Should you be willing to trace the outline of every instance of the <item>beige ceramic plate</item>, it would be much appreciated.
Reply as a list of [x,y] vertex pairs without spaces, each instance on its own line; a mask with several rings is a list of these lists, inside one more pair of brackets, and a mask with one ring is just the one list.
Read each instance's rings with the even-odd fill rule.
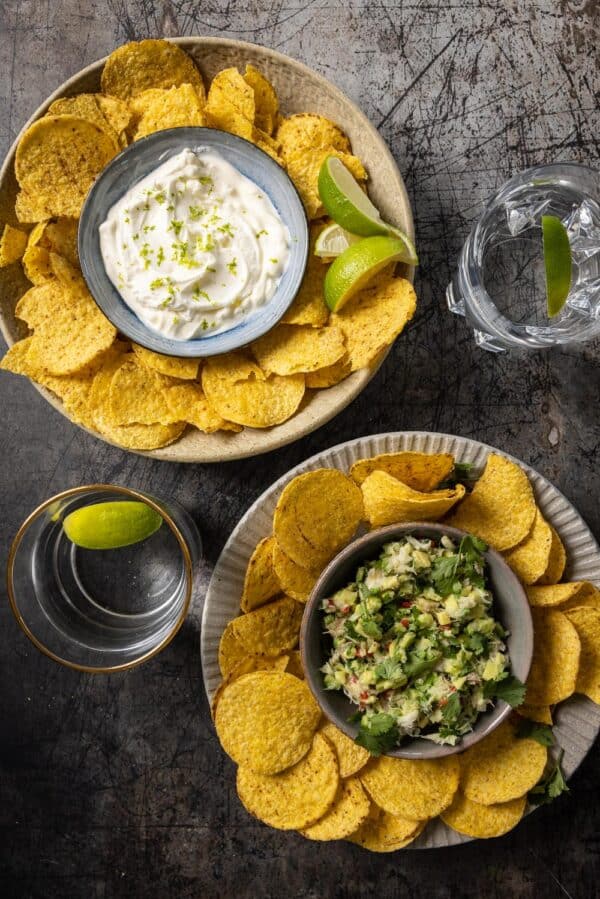
[[[383,139],[364,115],[341,91],[320,75],[300,63],[274,51],[246,42],[216,38],[182,38],[175,41],[193,56],[207,83],[221,69],[250,62],[264,72],[276,88],[284,115],[308,111],[322,114],[338,123],[349,136],[353,150],[363,161],[370,175],[369,190],[371,198],[385,219],[414,237],[411,209],[403,181],[395,162]],[[355,373],[339,384],[327,390],[310,391],[299,412],[282,425],[267,430],[245,429],[237,435],[221,433],[206,435],[192,428],[173,445],[143,454],[156,458],[178,462],[212,462],[258,455],[297,440],[327,422],[349,404],[364,388],[376,373],[376,367]],[[9,346],[25,334],[24,326],[14,317],[14,306],[29,284],[17,264],[0,270],[0,327]],[[99,60],[81,71],[58,88],[34,114],[25,127],[45,113],[51,102],[60,97],[99,90],[103,60]],[[14,209],[15,189],[14,158],[18,137],[7,156],[0,173],[0,221],[16,224]],[[64,413],[61,402],[45,389],[36,387],[55,408]]]
[[[244,515],[232,533],[218,560],[206,596],[202,619],[201,650],[204,685],[210,701],[221,679],[218,663],[218,644],[225,625],[239,613],[239,604],[246,567],[251,554],[258,541],[272,532],[273,515],[278,498],[285,484],[298,474],[323,467],[348,471],[354,462],[377,454],[401,451],[418,451],[430,453],[452,453],[458,461],[473,463],[478,469],[483,469],[489,452],[501,452],[480,442],[461,437],[434,433],[401,432],[359,438],[321,452],[292,469],[263,493]],[[570,502],[548,481],[533,469],[511,456],[506,456],[522,466],[530,478],[538,504],[544,516],[557,530],[566,547],[568,561],[564,579],[589,580],[600,587],[600,548],[586,524]],[[575,695],[558,707],[554,728],[558,743],[565,750],[563,765],[567,778],[572,775],[593,745],[600,729],[600,708],[584,696]],[[467,842],[471,839],[456,833],[438,818],[430,823],[419,838],[408,848],[436,848]]]

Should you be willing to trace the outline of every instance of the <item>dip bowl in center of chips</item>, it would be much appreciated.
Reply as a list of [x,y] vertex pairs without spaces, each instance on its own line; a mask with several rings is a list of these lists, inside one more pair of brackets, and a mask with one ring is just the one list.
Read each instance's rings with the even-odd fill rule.
[[[120,332],[135,343],[159,354],[190,358],[206,357],[230,352],[252,342],[273,328],[289,308],[301,285],[308,259],[309,245],[308,223],[300,196],[288,174],[265,152],[241,137],[208,127],[180,127],[159,131],[133,143],[111,160],[96,180],[85,201],[79,225],[79,255],[82,270],[90,292],[101,310]],[[290,234],[289,260],[272,297],[250,315],[225,331],[189,340],[174,339],[146,325],[125,302],[109,277],[102,258],[99,229],[113,206],[138,182],[150,174],[172,156],[188,148],[199,154],[205,151],[217,154],[258,187],[270,200]]]
[[[389,526],[372,531],[349,544],[325,568],[315,584],[304,611],[300,637],[300,645],[306,681],[326,717],[351,738],[356,739],[359,728],[355,718],[359,707],[340,690],[325,689],[324,675],[321,670],[331,653],[331,638],[325,629],[322,601],[348,585],[355,578],[357,570],[363,563],[376,559],[384,545],[411,535],[420,538],[432,538],[438,541],[446,535],[458,545],[467,532],[443,524],[420,522],[413,522]],[[525,683],[530,669],[533,651],[533,623],[527,596],[520,582],[499,553],[489,548],[485,552],[487,584],[493,596],[491,614],[508,633],[505,639],[509,660],[510,675]],[[442,745],[420,737],[403,739],[400,744],[384,753],[399,758],[421,759],[437,758],[461,752],[489,735],[510,713],[512,707],[498,698],[492,706],[478,716],[471,731],[462,736],[455,745]]]

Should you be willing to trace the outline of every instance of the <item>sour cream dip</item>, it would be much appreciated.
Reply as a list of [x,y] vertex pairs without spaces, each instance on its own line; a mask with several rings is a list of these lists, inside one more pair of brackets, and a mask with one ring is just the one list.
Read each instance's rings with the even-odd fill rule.
[[147,326],[172,339],[185,340],[204,337],[228,330],[250,317],[271,299],[288,264],[290,252],[290,233],[271,201],[259,187],[214,151],[200,153],[185,149],[167,160],[129,190],[110,210],[99,230],[101,254],[107,274],[125,302]]

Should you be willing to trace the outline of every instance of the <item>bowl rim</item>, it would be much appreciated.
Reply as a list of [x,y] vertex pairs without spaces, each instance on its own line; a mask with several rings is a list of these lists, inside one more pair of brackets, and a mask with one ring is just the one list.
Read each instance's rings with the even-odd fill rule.
[[[31,381],[34,389],[58,412],[74,425],[99,440],[124,452],[162,461],[191,464],[224,462],[257,457],[296,442],[332,420],[357,398],[376,375],[391,350],[391,344],[370,368],[354,372],[345,382],[330,389],[335,398],[332,402],[317,401],[317,408],[308,406],[302,418],[293,416],[293,427],[287,423],[265,431],[245,430],[251,432],[239,443],[232,439],[205,442],[199,447],[178,443],[153,450],[129,449],[81,424],[73,422],[62,402],[48,389]],[[257,43],[218,36],[196,35],[163,39],[192,52],[223,48],[242,54],[260,54],[269,62],[284,66],[301,76],[312,80],[342,105],[350,104],[361,131],[371,135],[377,143],[378,152],[389,164],[395,175],[393,189],[406,222],[406,232],[413,240],[415,232],[413,211],[405,182],[389,146],[357,102],[322,73],[291,56]],[[7,150],[0,166],[0,186],[11,181],[17,147],[25,131],[46,113],[55,100],[81,92],[81,79],[94,77],[98,80],[109,53],[78,70],[58,85],[30,115]],[[9,348],[15,341],[7,317],[0,313],[0,331]],[[408,267],[404,276],[414,284],[415,267]]]
[[[234,351],[245,347],[274,328],[288,310],[298,293],[307,267],[310,249],[310,235],[308,218],[298,190],[286,171],[282,168],[262,149],[244,138],[214,127],[196,126],[185,126],[157,131],[129,144],[113,157],[102,170],[91,186],[82,207],[78,225],[78,247],[81,269],[90,294],[100,310],[125,337],[151,351],[175,358],[202,358]],[[173,141],[172,148],[159,148],[156,168],[173,154],[183,149],[183,142],[199,147],[206,140],[209,151],[221,154],[227,162],[225,152],[227,143],[236,147],[249,158],[266,159],[266,168],[271,170],[269,184],[279,178],[283,189],[291,197],[299,215],[300,240],[293,242],[289,257],[299,249],[303,254],[294,280],[287,287],[287,295],[275,318],[268,318],[268,311],[275,305],[285,273],[281,277],[274,293],[263,307],[236,326],[211,337],[189,339],[177,341],[151,329],[126,302],[108,276],[95,235],[87,242],[83,234],[90,229],[89,219],[94,213],[99,191],[107,182],[114,183],[121,180],[113,175],[127,158],[134,166],[137,157],[156,144]],[[115,322],[111,316],[112,307],[107,297],[125,306],[127,318],[133,314],[144,337],[131,335],[121,321]],[[91,260],[96,248],[100,254],[102,274],[98,277]],[[119,197],[149,174],[151,170],[131,179]],[[274,205],[269,188],[262,188],[267,195]]]
[[[343,718],[334,713],[323,701],[318,669],[314,669],[308,659],[307,636],[311,622],[317,613],[323,585],[348,557],[352,557],[373,544],[379,546],[396,536],[401,537],[420,530],[432,530],[456,538],[464,538],[469,532],[439,522],[413,521],[394,524],[372,530],[355,538],[336,555],[322,571],[313,587],[304,609],[300,632],[300,651],[307,684],[325,717],[353,741],[356,730]],[[462,753],[492,733],[512,712],[512,707],[500,699],[491,709],[485,726],[477,728],[484,712],[477,718],[473,730],[464,736],[455,746],[441,745],[416,738],[384,754],[396,758],[417,760],[439,758]],[[511,596],[510,602],[518,603],[524,614],[524,621],[526,650],[520,658],[523,663],[523,682],[528,677],[532,662],[534,642],[532,613],[524,586],[499,552],[488,545],[485,555],[491,556],[515,589]]]

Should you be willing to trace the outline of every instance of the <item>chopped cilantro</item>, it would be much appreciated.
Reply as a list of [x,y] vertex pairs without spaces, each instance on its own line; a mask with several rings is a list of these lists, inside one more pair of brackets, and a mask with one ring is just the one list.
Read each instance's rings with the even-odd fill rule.
[[484,686],[483,691],[484,698],[493,698],[502,700],[512,707],[515,708],[523,704],[526,692],[526,686],[519,679],[514,676],[509,676],[497,680],[487,681]]
[[528,792],[528,801],[534,805],[545,804],[551,802],[564,792],[568,792],[569,788],[566,782],[562,768],[562,760],[565,750],[561,750],[553,767],[547,772],[533,789]]
[[355,742],[369,751],[373,756],[378,756],[396,746],[398,741],[398,726],[393,716],[385,713],[377,713],[370,716],[366,715],[362,717]]

